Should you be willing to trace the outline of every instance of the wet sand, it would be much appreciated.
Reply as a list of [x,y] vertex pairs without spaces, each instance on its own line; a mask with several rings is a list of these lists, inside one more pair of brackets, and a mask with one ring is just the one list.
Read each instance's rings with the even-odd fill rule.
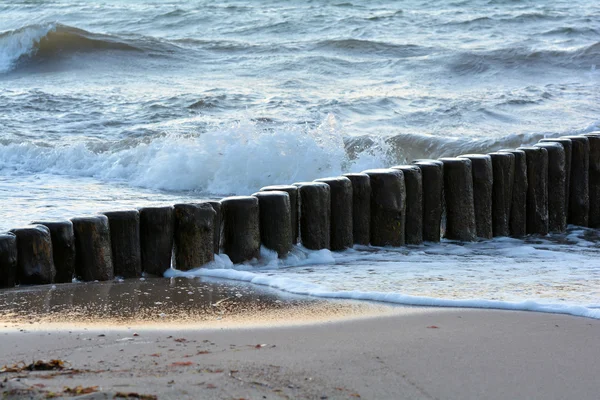
[[370,303],[354,301],[332,301],[290,294],[266,287],[228,280],[205,278],[148,278],[148,279],[33,286],[0,291],[0,329],[18,329],[23,330],[95,327],[127,328],[131,327],[196,329],[298,324],[396,312],[400,307],[378,303]]
[[[4,320],[0,334],[0,365],[28,364],[35,360],[63,359],[68,369],[61,371],[24,371],[0,373],[0,392],[7,398],[45,398],[49,396],[70,397],[69,391],[81,394],[77,398],[111,399],[118,395],[149,395],[161,399],[272,399],[291,398],[320,399],[518,399],[597,399],[600,391],[597,373],[600,357],[600,321],[562,315],[507,311],[390,307],[372,303],[334,302],[290,296],[266,288],[213,281],[164,279],[122,283],[61,285],[0,292],[0,307]],[[195,303],[178,314],[177,309],[187,303]],[[86,388],[92,388],[93,393],[81,395]],[[190,311],[194,316],[181,319]]]

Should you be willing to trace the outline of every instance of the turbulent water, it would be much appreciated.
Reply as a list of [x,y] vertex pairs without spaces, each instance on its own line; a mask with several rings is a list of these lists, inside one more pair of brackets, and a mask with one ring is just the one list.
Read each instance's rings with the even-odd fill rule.
[[543,137],[591,131],[600,127],[600,5],[589,0],[543,2],[498,0],[384,1],[233,1],[177,0],[163,1],[109,0],[94,2],[71,0],[19,0],[0,2],[0,228],[7,229],[39,218],[66,217],[103,210],[252,192],[265,185],[291,183],[429,157],[490,150],[532,143]]

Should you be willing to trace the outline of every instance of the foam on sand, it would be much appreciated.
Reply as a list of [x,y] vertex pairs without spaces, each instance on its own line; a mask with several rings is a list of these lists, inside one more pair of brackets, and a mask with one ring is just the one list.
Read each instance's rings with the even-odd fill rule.
[[273,252],[262,249],[262,259],[239,265],[232,264],[226,255],[217,255],[214,262],[190,271],[169,270],[164,276],[210,277],[240,281],[266,286],[290,293],[317,297],[374,301],[416,306],[459,307],[530,311],[565,314],[600,319],[600,308],[598,304],[598,284],[600,277],[599,249],[595,239],[590,236],[593,230],[571,230],[568,234],[522,240],[500,238],[488,242],[464,243],[445,241],[441,243],[401,248],[379,248],[359,246],[341,253],[333,253],[327,250],[313,252],[299,246],[285,259],[279,260]]

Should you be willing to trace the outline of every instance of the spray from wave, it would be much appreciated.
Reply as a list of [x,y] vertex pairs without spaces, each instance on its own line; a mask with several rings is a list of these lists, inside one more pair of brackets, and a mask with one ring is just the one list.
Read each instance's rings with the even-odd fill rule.
[[116,142],[93,142],[52,146],[48,143],[7,143],[0,147],[0,168],[6,174],[11,173],[15,175],[37,173],[92,177],[104,180],[124,182],[135,186],[176,191],[192,190],[205,193],[222,194],[249,194],[265,185],[289,183],[340,174],[349,169],[360,170],[388,165],[387,151],[374,145],[350,158],[346,151],[343,135],[331,115],[315,128],[288,125],[266,129],[258,123],[249,121],[195,135],[166,135],[149,140],[129,139]]
[[[353,172],[405,163],[415,159],[457,155],[476,152],[481,153],[535,143],[541,138],[560,135],[547,133],[515,134],[486,139],[414,135],[345,137],[335,118],[331,114],[317,126],[291,125],[270,126],[250,120],[196,134],[169,134],[152,138],[131,138],[114,141],[85,141],[57,145],[40,141],[0,140],[0,169],[6,175],[48,174],[94,178],[110,182],[119,182],[138,187],[174,191],[192,191],[216,195],[249,194],[266,185],[285,184]],[[586,128],[568,133],[582,133],[597,130],[598,124],[592,124]]]

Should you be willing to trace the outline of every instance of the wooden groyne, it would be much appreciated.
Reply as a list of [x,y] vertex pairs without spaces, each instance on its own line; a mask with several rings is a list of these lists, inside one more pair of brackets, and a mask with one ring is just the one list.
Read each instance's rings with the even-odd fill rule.
[[443,238],[464,241],[484,240],[500,236],[522,237],[527,234],[563,233],[569,225],[600,228],[600,131],[582,135],[543,139],[536,145],[484,154],[470,154],[436,160],[416,160],[411,164],[286,185],[265,187],[251,196],[238,196],[211,201],[103,213],[95,216],[74,218],[69,221],[40,221],[0,234],[0,289],[21,285],[71,282],[73,278],[83,281],[110,280],[117,276],[125,278],[141,277],[143,273],[160,276],[172,266],[183,271],[199,267],[215,259],[215,253],[227,254],[233,263],[241,263],[260,257],[260,245],[275,251],[283,259],[298,242],[310,250],[328,249],[340,252],[354,244],[380,246],[420,245],[423,241],[438,242]]

